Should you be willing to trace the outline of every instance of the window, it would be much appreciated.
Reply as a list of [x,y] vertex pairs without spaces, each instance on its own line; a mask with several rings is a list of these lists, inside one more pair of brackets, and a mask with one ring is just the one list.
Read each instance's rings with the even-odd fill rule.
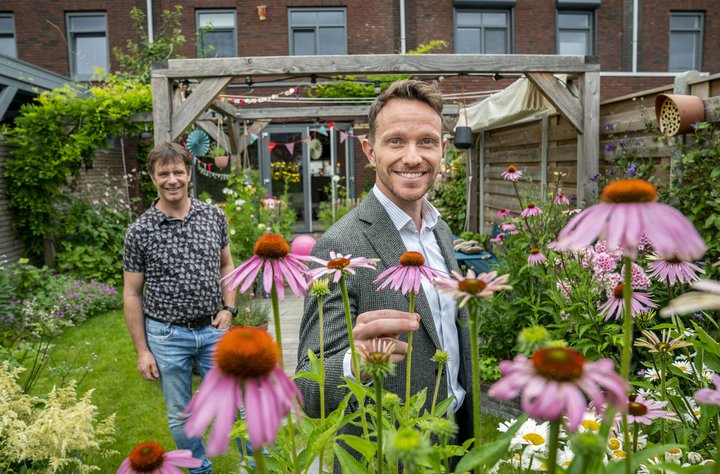
[[89,80],[94,73],[95,68],[101,68],[107,70],[109,66],[109,52],[107,34],[107,19],[105,13],[69,13],[67,17],[69,44],[70,71],[73,78],[77,80]]
[[494,54],[510,54],[510,10],[491,10],[461,9],[455,8],[455,53]]
[[198,35],[198,57],[237,57],[237,39],[236,18],[235,11],[227,10],[200,10],[195,14],[197,15]]
[[0,54],[12,57],[17,57],[14,23],[13,14],[0,14]]
[[701,70],[703,31],[704,17],[703,13],[689,12],[671,12],[670,17],[669,69],[670,71]]
[[346,15],[345,9],[289,9],[289,27],[290,55],[342,55],[347,54],[347,38]]
[[590,11],[566,11],[560,10],[557,14],[557,54],[564,55],[594,55],[594,12]]

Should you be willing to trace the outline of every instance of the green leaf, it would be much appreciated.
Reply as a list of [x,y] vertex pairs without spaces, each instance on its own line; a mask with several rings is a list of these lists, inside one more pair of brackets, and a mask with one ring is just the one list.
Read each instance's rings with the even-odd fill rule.
[[376,450],[376,445],[374,442],[352,435],[338,435],[336,439],[344,441],[347,445],[360,453],[364,457],[369,460],[375,456]]
[[515,423],[512,427],[497,440],[486,445],[477,447],[463,456],[457,464],[455,472],[461,473],[470,471],[479,466],[491,467],[505,455],[511,440],[517,431],[527,419],[527,415],[522,415]]
[[351,455],[341,446],[336,443],[333,445],[333,449],[341,467],[341,471],[345,473],[358,473],[367,472],[367,467],[361,463]]

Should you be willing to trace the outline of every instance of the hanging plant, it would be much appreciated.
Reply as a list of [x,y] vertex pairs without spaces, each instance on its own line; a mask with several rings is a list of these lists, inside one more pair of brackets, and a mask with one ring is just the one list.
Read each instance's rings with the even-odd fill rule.
[[207,156],[213,158],[215,164],[220,170],[224,169],[228,166],[229,162],[229,158],[228,153],[223,147],[219,146],[214,146],[210,151]]

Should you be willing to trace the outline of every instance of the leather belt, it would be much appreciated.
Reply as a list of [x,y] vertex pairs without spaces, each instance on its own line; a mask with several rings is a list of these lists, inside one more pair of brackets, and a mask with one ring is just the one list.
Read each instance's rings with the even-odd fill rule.
[[213,318],[212,316],[208,316],[193,320],[184,322],[175,322],[165,321],[146,315],[145,316],[146,318],[162,323],[168,323],[173,326],[181,327],[189,329],[199,329],[211,325]]

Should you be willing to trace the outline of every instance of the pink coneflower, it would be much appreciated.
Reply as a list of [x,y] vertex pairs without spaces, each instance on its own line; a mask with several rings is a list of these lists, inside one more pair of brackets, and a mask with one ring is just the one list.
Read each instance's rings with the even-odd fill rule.
[[443,273],[425,265],[425,259],[421,253],[413,251],[407,251],[402,254],[400,258],[399,265],[393,266],[385,270],[372,283],[377,284],[384,279],[386,280],[376,289],[379,291],[388,286],[393,290],[400,291],[404,295],[412,289],[416,295],[419,291],[423,277],[430,281],[436,278],[443,276]]
[[528,265],[536,265],[546,261],[548,259],[544,255],[538,248],[531,248],[528,258]]
[[502,209],[497,212],[497,216],[499,217],[503,217],[509,214],[510,214],[511,211],[508,209]]
[[681,283],[688,283],[700,279],[696,272],[704,274],[706,272],[696,265],[690,262],[684,261],[674,257],[666,258],[656,255],[652,255],[647,258],[651,261],[648,264],[650,272],[650,276],[657,278],[660,282],[667,283],[674,286],[676,282]]
[[227,451],[230,431],[236,419],[239,408],[244,404],[250,442],[254,447],[267,446],[274,442],[284,417],[293,409],[297,410],[296,398],[302,402],[301,393],[279,365],[281,354],[278,345],[267,331],[254,327],[238,327],[227,332],[217,344],[214,356],[215,365],[207,375],[186,409],[190,414],[185,426],[185,433],[191,437],[200,437],[214,418],[215,422],[208,440],[208,455],[213,456]]
[[712,381],[715,386],[715,389],[704,388],[699,390],[694,394],[694,398],[697,402],[705,404],[714,405],[720,405],[720,375],[714,374],[712,377]]
[[510,222],[511,223],[502,223],[500,227],[502,231],[507,232],[513,231],[516,230],[516,226],[515,224]]
[[627,415],[628,423],[638,423],[646,425],[651,425],[654,419],[662,418],[674,421],[681,421],[676,418],[674,413],[670,411],[661,409],[668,405],[668,401],[662,401],[646,400],[639,394],[634,394],[629,397],[627,409]]
[[520,217],[536,216],[540,214],[542,214],[542,210],[534,204],[532,203],[531,203],[527,205],[527,207],[521,212]]
[[325,260],[315,257],[309,257],[309,259],[323,266],[309,271],[312,280],[328,275],[332,276],[336,284],[344,274],[350,274],[355,275],[355,268],[362,268],[375,269],[380,259],[359,257],[353,258],[349,255],[345,256],[338,252],[330,251],[330,260]]
[[670,301],[669,305],[661,310],[661,316],[667,317],[673,314],[682,314],[704,310],[720,310],[720,282],[712,280],[700,280],[692,283],[692,288],[700,291],[695,291],[684,294]]
[[222,279],[222,283],[232,290],[238,287],[242,293],[251,287],[260,271],[263,270],[263,287],[266,293],[271,293],[273,283],[275,283],[279,300],[284,300],[284,281],[286,281],[292,291],[297,297],[301,297],[308,289],[308,283],[305,275],[308,270],[304,262],[305,258],[290,253],[290,247],[283,237],[275,234],[267,234],[260,237],[254,245],[254,255]]
[[501,232],[494,237],[492,237],[489,241],[492,243],[497,244],[501,243],[504,239],[506,235],[504,232]]
[[563,415],[567,415],[567,429],[574,432],[582,421],[587,405],[586,396],[591,400],[597,410],[604,409],[606,403],[611,404],[620,409],[626,397],[627,383],[614,371],[614,362],[609,359],[603,359],[593,362],[587,362],[582,354],[569,348],[554,347],[537,350],[530,359],[522,355],[517,355],[513,361],[502,361],[499,366],[504,378],[491,386],[488,393],[491,397],[503,400],[510,400],[520,395],[522,409],[533,419],[552,421],[560,419]]
[[500,174],[506,180],[511,181],[515,181],[519,180],[522,176],[523,172],[518,169],[513,165],[509,165],[505,171]]
[[[624,308],[624,284],[618,284],[613,290],[608,299],[599,309],[599,315],[605,315],[606,321],[612,317],[617,320],[623,314]],[[658,306],[650,298],[650,294],[643,292],[633,291],[631,302],[631,315],[634,316],[639,313],[643,313]]]
[[570,203],[569,199],[567,197],[562,191],[558,191],[554,199],[554,204],[559,205],[569,205]]
[[558,237],[558,249],[578,251],[590,245],[598,238],[607,240],[609,250],[621,249],[629,258],[636,259],[642,235],[644,232],[660,255],[674,255],[682,260],[691,261],[700,258],[706,250],[705,244],[697,231],[681,212],[667,205],[656,202],[658,198],[656,190],[649,182],[638,179],[622,179],[609,184],[604,189],[601,196],[601,202],[588,208],[570,220]]
[[489,296],[498,291],[503,290],[509,290],[513,287],[507,284],[509,277],[508,274],[497,277],[497,272],[493,271],[476,275],[474,271],[470,269],[464,278],[459,272],[452,271],[453,278],[437,278],[434,283],[438,291],[448,293],[456,300],[460,300],[458,307],[461,308],[472,298],[481,298]]
[[159,444],[155,442],[145,442],[138,445],[133,449],[128,457],[124,459],[117,471],[118,474],[139,474],[143,473],[160,474],[183,474],[179,467],[197,468],[201,466],[201,460],[192,457],[192,452],[189,450],[176,450],[165,452],[163,447]]

